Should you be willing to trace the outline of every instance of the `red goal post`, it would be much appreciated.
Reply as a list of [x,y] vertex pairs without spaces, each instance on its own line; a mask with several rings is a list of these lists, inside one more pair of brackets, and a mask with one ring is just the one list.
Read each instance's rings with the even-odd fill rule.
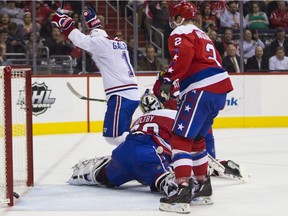
[[31,67],[3,66],[0,69],[0,206],[6,205],[13,206],[14,204],[14,192],[21,192],[27,186],[33,186],[34,182],[33,173],[33,146],[32,123],[32,96],[31,73]]

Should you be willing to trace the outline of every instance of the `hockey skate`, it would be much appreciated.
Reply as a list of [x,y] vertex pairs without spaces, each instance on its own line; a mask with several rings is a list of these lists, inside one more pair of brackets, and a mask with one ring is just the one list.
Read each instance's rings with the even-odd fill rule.
[[103,157],[95,158],[87,160],[82,160],[77,163],[73,168],[73,173],[69,180],[68,181],[69,184],[74,185],[102,185],[102,184],[96,181],[96,177],[100,170],[106,166],[110,161],[111,160],[111,156],[105,156]]
[[194,205],[211,205],[214,203],[212,199],[211,198],[213,191],[212,193],[212,189],[210,177],[208,177],[205,181],[199,182],[197,182],[196,179],[194,183],[193,194],[191,204]]
[[160,203],[159,210],[169,212],[174,212],[178,213],[189,214],[190,212],[190,203],[192,198],[192,194],[193,182],[191,178],[189,181],[189,184],[185,185],[180,185],[178,186],[178,190],[176,194],[172,196],[168,196],[160,199]]

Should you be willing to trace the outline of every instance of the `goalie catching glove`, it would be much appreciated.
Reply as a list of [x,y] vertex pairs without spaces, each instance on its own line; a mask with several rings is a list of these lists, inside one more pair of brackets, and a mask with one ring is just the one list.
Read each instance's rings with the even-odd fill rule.
[[60,28],[63,33],[67,36],[68,36],[73,29],[75,29],[74,25],[75,23],[72,18],[66,15],[59,12],[57,12],[52,16],[51,23],[55,24],[58,28]]

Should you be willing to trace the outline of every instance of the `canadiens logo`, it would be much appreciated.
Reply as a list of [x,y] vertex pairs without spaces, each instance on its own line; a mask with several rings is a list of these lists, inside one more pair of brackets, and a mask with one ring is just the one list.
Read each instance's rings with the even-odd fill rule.
[[[49,108],[51,108],[51,106],[54,102],[55,104],[55,98],[50,98],[51,93],[52,91],[48,89],[48,88],[45,83],[40,83],[35,82],[32,86],[32,108],[33,106],[32,113],[36,116],[42,114]],[[17,104],[21,106],[22,110],[26,108],[25,103],[25,95],[24,90],[20,90],[20,96],[17,102]]]

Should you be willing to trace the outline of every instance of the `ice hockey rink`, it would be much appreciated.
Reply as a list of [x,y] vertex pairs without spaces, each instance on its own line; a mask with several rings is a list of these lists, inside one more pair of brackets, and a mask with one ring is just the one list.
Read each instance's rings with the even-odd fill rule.
[[[114,147],[106,143],[99,133],[79,134],[34,136],[34,162],[35,186],[25,191],[21,194],[14,207],[0,208],[0,216],[59,216],[93,216],[116,216],[134,216],[177,215],[177,213],[160,212],[158,209],[160,194],[150,192],[148,187],[140,185],[136,182],[131,182],[122,187],[115,189],[87,186],[71,186],[66,183],[72,173],[71,167],[80,159],[106,155],[110,154]],[[218,159],[230,159],[245,167],[251,176],[250,182],[245,183],[235,180],[212,177],[214,206],[192,206],[190,215],[203,216],[286,216],[288,211],[288,200],[287,196],[288,190],[288,128],[267,128],[263,129],[215,129],[214,133],[216,142]]]

